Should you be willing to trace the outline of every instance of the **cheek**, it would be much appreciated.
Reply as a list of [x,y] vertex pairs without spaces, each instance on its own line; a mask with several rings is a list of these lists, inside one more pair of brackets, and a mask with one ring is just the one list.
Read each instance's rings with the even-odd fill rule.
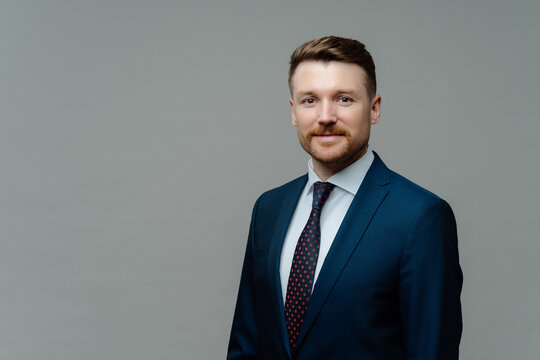
[[295,125],[299,132],[307,132],[310,127],[311,122],[310,122],[306,119],[302,117],[296,117],[296,125]]
[[316,120],[317,117],[315,109],[309,108],[299,108],[294,111],[294,115],[295,119],[298,124],[308,124]]
[[366,129],[369,130],[371,120],[369,112],[362,111],[358,111],[353,114],[349,114],[348,118],[348,122],[349,126],[354,127],[358,132],[362,132],[362,133],[366,132]]

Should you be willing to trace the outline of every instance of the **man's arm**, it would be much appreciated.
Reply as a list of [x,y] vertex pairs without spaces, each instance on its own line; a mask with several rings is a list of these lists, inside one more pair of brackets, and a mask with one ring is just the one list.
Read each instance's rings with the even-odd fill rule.
[[240,284],[228,349],[227,360],[238,360],[257,359],[260,357],[259,352],[259,335],[256,318],[255,299],[255,286],[253,272],[253,251],[255,224],[256,213],[259,200],[257,200],[253,210],[248,239],[242,271]]
[[411,226],[403,252],[400,267],[400,307],[405,346],[408,360],[457,360],[462,327],[460,296],[463,279],[458,256],[456,222],[450,206],[442,200],[437,199],[424,209],[416,218]]

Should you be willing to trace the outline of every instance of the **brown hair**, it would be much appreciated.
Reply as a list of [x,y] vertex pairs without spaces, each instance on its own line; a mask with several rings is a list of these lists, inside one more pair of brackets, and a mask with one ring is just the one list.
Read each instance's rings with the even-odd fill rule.
[[327,62],[334,61],[354,63],[360,66],[367,73],[367,86],[368,95],[372,98],[376,92],[376,82],[375,65],[369,52],[365,49],[365,45],[357,40],[333,36],[327,36],[321,38],[308,41],[296,48],[292,54],[290,60],[289,76],[288,77],[289,88],[292,95],[292,85],[291,81],[296,69],[301,62],[308,61],[320,61]]

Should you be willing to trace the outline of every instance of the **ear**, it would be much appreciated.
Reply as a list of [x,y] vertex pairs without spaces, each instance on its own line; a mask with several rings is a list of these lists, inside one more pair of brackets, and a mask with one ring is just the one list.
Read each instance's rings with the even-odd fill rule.
[[297,127],[297,123],[294,108],[294,103],[292,98],[290,98],[289,101],[291,108],[291,118],[293,126]]
[[373,98],[371,102],[371,125],[375,125],[380,119],[381,96],[378,94],[373,97]]

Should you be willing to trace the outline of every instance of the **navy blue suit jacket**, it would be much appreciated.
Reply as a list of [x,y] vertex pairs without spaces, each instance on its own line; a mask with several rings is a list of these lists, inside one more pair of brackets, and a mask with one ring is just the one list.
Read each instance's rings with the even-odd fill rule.
[[334,359],[338,360],[353,359],[371,360],[402,359],[435,360],[457,359],[462,327],[460,297],[462,278],[458,257],[456,226],[451,208],[445,201],[418,186],[387,168],[375,153],[375,158],[346,215],[328,253],[314,287],[294,353],[289,350],[279,272],[279,261],[283,241],[298,200],[307,180],[306,175],[261,195],[254,207],[229,346],[227,359]]

